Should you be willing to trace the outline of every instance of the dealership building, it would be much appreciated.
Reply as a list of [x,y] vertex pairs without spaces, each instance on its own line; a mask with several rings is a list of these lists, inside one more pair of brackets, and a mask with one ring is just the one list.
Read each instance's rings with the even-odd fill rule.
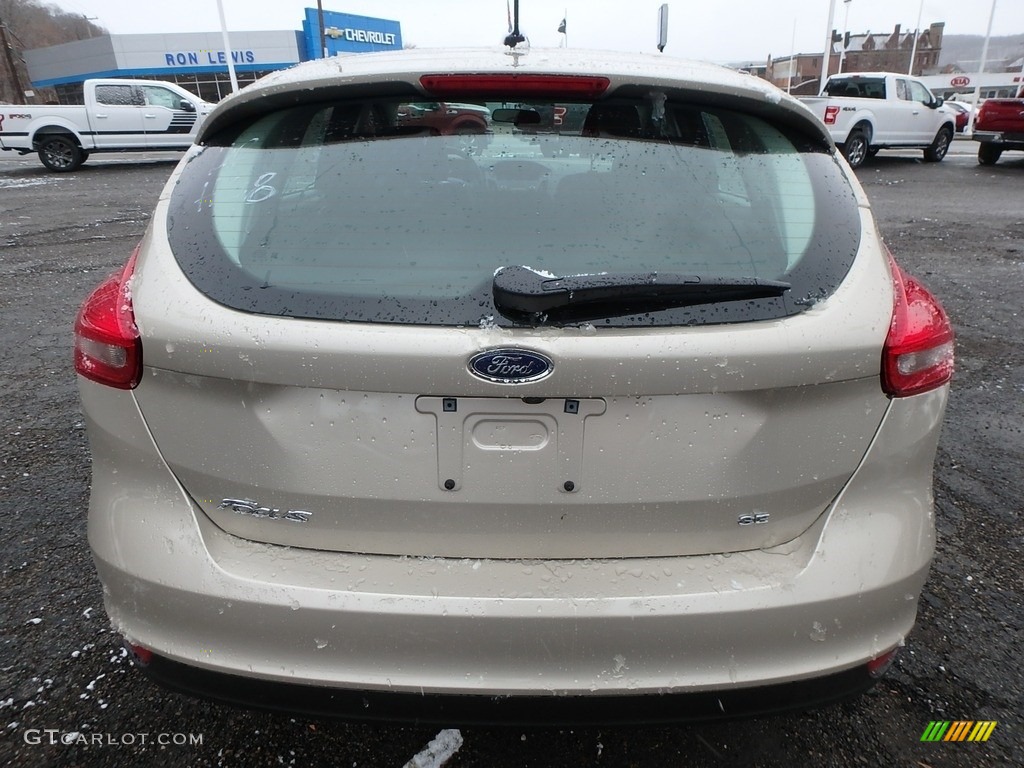
[[[108,35],[24,52],[30,80],[34,88],[53,87],[60,103],[73,103],[79,99],[83,81],[90,78],[111,77],[161,80],[178,84],[208,101],[215,102],[232,92],[227,60],[230,55],[240,87],[249,84],[268,73],[321,57],[319,11],[315,8],[306,8],[301,30],[229,32],[230,52],[225,50],[223,35],[220,31],[201,33]],[[329,55],[400,49],[403,45],[399,21],[323,11],[324,52]]]

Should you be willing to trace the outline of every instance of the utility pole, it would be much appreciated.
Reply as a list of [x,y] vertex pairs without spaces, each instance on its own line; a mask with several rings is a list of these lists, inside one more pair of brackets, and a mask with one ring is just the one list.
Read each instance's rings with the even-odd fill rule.
[[16,103],[22,104],[26,104],[24,90],[17,70],[12,47],[8,40],[6,24],[0,18],[0,44],[3,48],[10,73],[10,78],[14,91]]
[[319,37],[321,58],[328,58],[328,52],[325,37],[325,31],[324,14],[322,4],[322,0],[317,0],[318,19],[319,29]]

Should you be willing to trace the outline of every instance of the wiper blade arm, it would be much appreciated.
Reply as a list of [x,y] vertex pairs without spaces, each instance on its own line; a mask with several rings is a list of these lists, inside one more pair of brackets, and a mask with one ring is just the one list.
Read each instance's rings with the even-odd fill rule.
[[594,319],[678,307],[781,296],[791,286],[787,282],[749,278],[704,277],[671,273],[587,274],[560,277],[542,274],[523,266],[507,266],[496,271],[493,282],[493,293],[496,309],[512,318],[551,316],[563,319]]

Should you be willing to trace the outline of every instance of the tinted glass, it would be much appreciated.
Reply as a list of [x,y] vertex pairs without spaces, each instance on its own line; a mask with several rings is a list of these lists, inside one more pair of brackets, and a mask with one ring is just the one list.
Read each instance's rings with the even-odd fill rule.
[[793,289],[780,298],[725,302],[709,307],[684,307],[596,321],[598,325],[685,324],[766,319],[796,313],[833,291],[852,264],[860,239],[858,212],[851,188],[831,155],[761,118],[739,112],[681,103],[657,93],[648,99],[588,104],[554,102],[537,104],[359,101],[311,104],[268,114],[215,139],[187,166],[172,199],[169,227],[172,249],[194,285],[218,302],[251,312],[355,321],[473,325],[483,322],[514,324],[494,311],[492,277],[501,266],[520,265],[556,275],[651,272],[788,281]]
[[826,83],[826,94],[831,97],[849,97],[886,99],[885,78],[870,78],[857,76],[850,78],[841,78],[833,77]]

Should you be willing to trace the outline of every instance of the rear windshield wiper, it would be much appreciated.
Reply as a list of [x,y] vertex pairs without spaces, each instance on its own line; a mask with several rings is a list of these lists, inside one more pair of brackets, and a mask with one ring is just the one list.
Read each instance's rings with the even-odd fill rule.
[[513,319],[539,321],[580,321],[662,310],[677,307],[756,299],[780,296],[791,287],[789,283],[757,278],[704,277],[669,273],[638,273],[626,274],[608,273],[556,276],[541,273],[524,266],[509,266],[497,269],[493,281],[493,297],[496,308],[503,314]]

